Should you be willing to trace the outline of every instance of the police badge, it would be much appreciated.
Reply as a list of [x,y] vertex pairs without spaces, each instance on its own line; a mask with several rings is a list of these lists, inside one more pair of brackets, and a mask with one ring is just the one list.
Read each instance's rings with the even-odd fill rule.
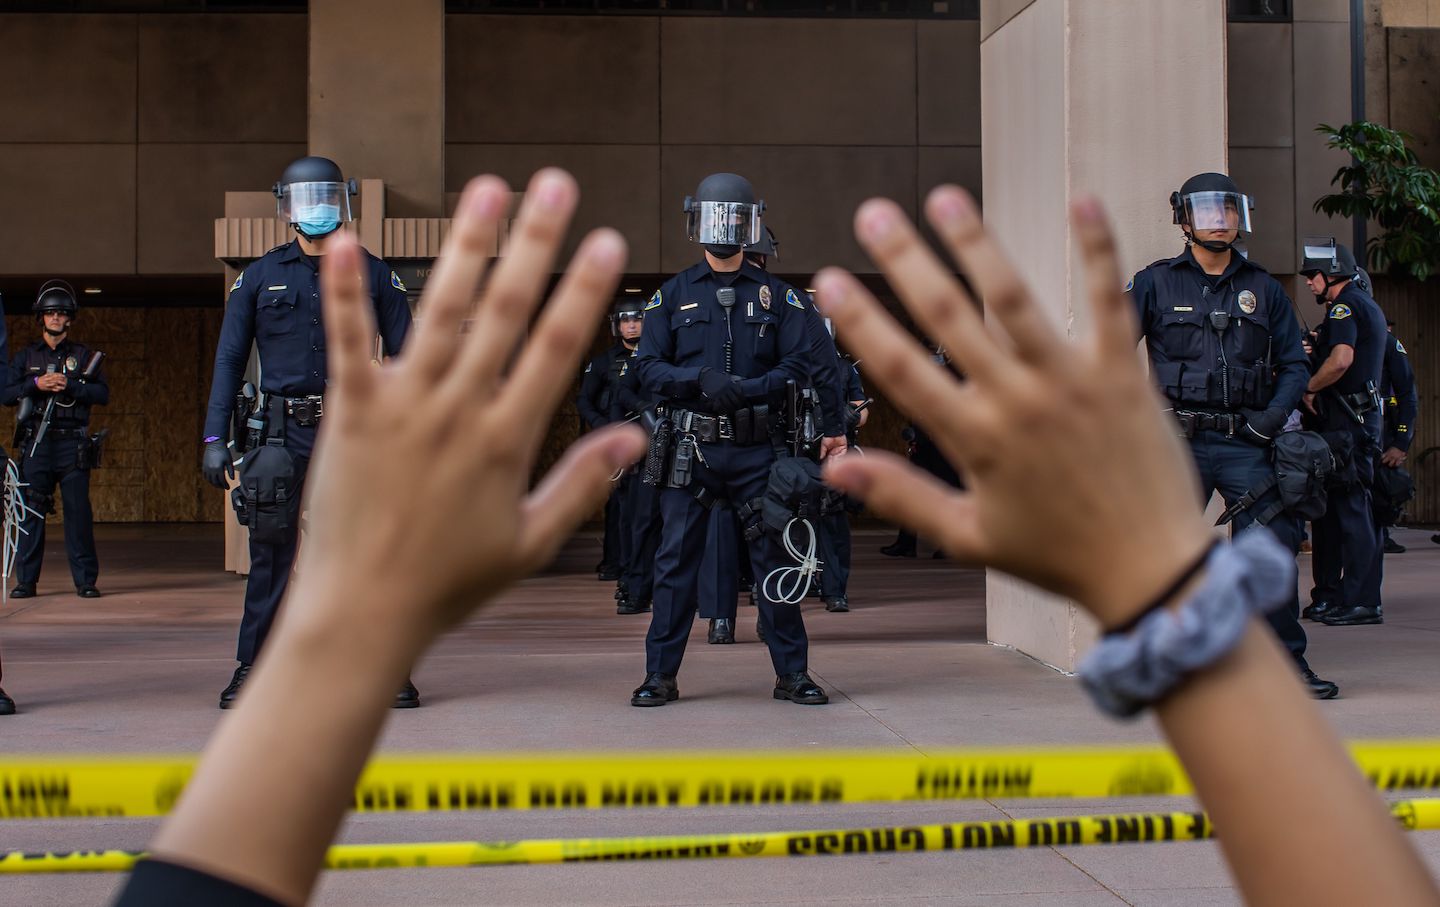
[[78,360],[74,355],[67,357],[65,364],[65,369],[67,372],[74,371],[78,368]]
[[772,295],[770,287],[768,286],[761,286],[759,290],[759,301],[762,308],[767,311],[771,308]]
[[1239,309],[1246,314],[1253,314],[1257,307],[1257,298],[1253,291],[1247,289],[1242,291],[1239,295],[1238,300]]

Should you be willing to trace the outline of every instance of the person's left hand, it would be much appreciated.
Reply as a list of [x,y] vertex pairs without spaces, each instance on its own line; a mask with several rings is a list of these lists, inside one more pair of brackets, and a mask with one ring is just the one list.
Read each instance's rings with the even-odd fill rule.
[[1316,394],[1312,392],[1305,392],[1302,398],[1303,408],[1311,414],[1318,414],[1315,405]]
[[495,176],[473,179],[460,200],[449,236],[419,305],[422,316],[402,353],[378,368],[370,356],[376,331],[358,243],[341,233],[322,260],[322,294],[331,381],[307,491],[310,523],[289,620],[334,620],[373,625],[371,632],[399,636],[420,651],[436,635],[513,582],[547,563],[570,531],[606,497],[612,474],[637,459],[645,448],[644,432],[631,425],[602,429],[577,442],[533,491],[529,486],[538,450],[577,362],[609,303],[625,260],[625,243],[613,230],[596,230],[582,242],[561,282],[530,328],[579,196],[575,181],[562,170],[545,170],[532,178],[505,251],[475,302],[512,194]]
[[819,456],[822,461],[830,458],[844,455],[848,449],[847,439],[843,436],[827,437],[822,438],[819,450]]
[[1383,465],[1390,468],[1397,468],[1401,466],[1406,462],[1407,456],[1406,452],[1392,446],[1386,449],[1381,455],[1380,460]]

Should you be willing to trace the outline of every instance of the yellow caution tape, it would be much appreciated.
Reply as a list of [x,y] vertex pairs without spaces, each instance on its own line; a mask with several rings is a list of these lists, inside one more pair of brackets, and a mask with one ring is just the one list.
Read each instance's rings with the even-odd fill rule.
[[[839,855],[1204,840],[1213,836],[1213,828],[1205,813],[1157,812],[1145,813],[828,830],[668,836],[346,845],[331,846],[323,864],[330,869],[414,868],[522,864]],[[129,870],[144,853],[111,850],[31,853],[13,852],[0,855],[0,873],[108,872]],[[1390,808],[1406,829],[1440,829],[1440,798],[1394,802]]]
[[[359,812],[392,812],[645,807],[678,808],[724,805],[804,805],[820,803],[1005,798],[1109,797],[1190,794],[1192,789],[1175,756],[1160,747],[1049,750],[955,750],[925,754],[884,751],[824,752],[555,753],[382,756],[371,762],[359,781],[352,807]],[[0,758],[0,819],[155,816],[169,812],[195,767],[195,757],[109,759],[57,757]],[[1381,790],[1440,789],[1440,741],[1354,743],[1350,752],[1373,785]]]

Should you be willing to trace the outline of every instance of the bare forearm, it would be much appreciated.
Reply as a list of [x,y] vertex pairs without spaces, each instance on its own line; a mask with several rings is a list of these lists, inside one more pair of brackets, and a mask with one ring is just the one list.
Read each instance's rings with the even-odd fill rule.
[[[388,713],[389,702],[411,665],[405,646],[383,645],[375,628],[334,622],[322,633],[319,622],[282,619],[238,705],[213,736],[197,772],[176,810],[157,835],[153,850],[159,856],[211,872],[290,903],[304,903],[313,885],[324,853],[350,803],[354,787]],[[295,611],[305,604],[306,591],[297,587],[286,606]]]
[[1340,355],[1338,350],[1332,353],[1310,379],[1306,389],[1308,393],[1315,393],[1337,382],[1347,371],[1351,363],[1351,359]]
[[[1440,899],[1432,879],[1375,792],[1369,788],[1334,733],[1302,691],[1286,658],[1263,626],[1255,620],[1237,650],[1212,669],[1198,674],[1157,707],[1158,718],[1214,821],[1221,845],[1249,905],[1382,903],[1391,905],[1436,904]],[[1325,829],[1325,850],[1344,859],[1315,859],[1316,840],[1303,829]]]

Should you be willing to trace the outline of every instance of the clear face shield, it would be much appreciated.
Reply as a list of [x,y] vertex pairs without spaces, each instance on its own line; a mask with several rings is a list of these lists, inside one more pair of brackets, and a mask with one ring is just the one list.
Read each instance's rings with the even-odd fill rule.
[[338,225],[352,220],[350,205],[351,186],[349,182],[297,182],[283,186],[277,199],[277,212],[279,217],[293,224],[322,224],[332,222]]
[[638,306],[633,309],[626,308],[615,311],[612,315],[612,331],[614,335],[632,341],[640,336],[643,323],[643,310]]
[[1217,191],[1192,192],[1181,197],[1183,213],[1183,222],[1189,224],[1193,231],[1212,230],[1236,230],[1242,233],[1251,233],[1251,212],[1255,204],[1248,196],[1237,193]]
[[744,247],[758,244],[763,233],[762,216],[762,205],[721,201],[697,201],[691,200],[687,206],[687,236],[690,241],[704,245]]

